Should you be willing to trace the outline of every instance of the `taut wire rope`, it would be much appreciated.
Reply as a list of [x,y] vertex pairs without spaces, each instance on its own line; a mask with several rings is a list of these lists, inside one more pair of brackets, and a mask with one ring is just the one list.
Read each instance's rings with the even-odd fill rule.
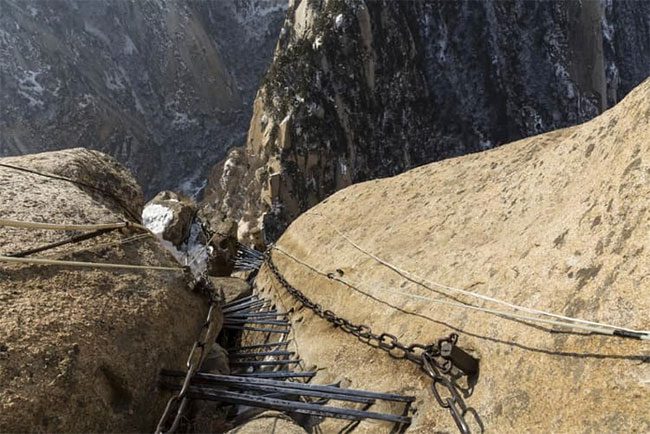
[[489,296],[431,281],[399,267],[374,254],[363,248],[338,229],[329,219],[322,214],[313,211],[309,211],[304,214],[316,215],[323,219],[335,232],[356,249],[410,281],[429,290],[436,291],[430,286],[433,286],[490,302],[503,305],[511,308],[532,314],[543,315],[570,322],[590,325],[638,334],[647,335],[645,339],[650,339],[650,331],[645,330],[641,331],[600,322],[590,321],[572,317],[557,314],[541,310],[518,305]]
[[[505,311],[480,307],[472,305],[433,298],[396,290],[376,287],[373,289],[388,293],[449,306],[456,308],[473,310],[489,314],[497,315],[516,320],[520,320],[538,323],[558,326],[571,329],[576,329],[594,333],[626,337],[631,337],[643,340],[650,340],[650,334],[644,331],[628,330],[629,334],[633,332],[634,336],[618,333],[615,332],[621,329],[613,329],[600,327],[588,324],[573,323],[528,316]],[[331,273],[326,273],[298,258],[277,245],[272,248],[304,266],[316,273],[329,279],[338,281],[346,285],[354,287],[358,286],[348,280],[335,276]]]

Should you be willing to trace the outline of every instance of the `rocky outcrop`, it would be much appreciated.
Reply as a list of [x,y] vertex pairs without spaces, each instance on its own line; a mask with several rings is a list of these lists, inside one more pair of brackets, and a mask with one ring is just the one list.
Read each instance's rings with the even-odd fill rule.
[[150,201],[146,205],[143,211],[143,223],[153,232],[160,235],[165,240],[171,242],[174,246],[179,247],[182,243],[186,241],[190,233],[191,226],[197,211],[196,205],[192,199],[171,191],[164,191],[159,193]]
[[[237,240],[237,226],[236,222],[230,219],[225,219],[222,221],[211,220],[209,225],[213,231],[210,237],[209,247],[211,251],[208,264],[208,274],[212,276],[229,276],[233,271],[233,262],[237,252],[238,247]],[[204,215],[204,222],[208,221]]]
[[25,1],[1,0],[0,8],[0,156],[23,154],[87,145],[112,155],[131,169],[149,197],[161,190],[172,189],[194,194],[202,187],[209,168],[222,159],[229,148],[243,143],[251,114],[251,105],[261,77],[269,63],[286,7],[286,0],[231,0],[158,2],[154,0],[104,1]]
[[[169,396],[156,388],[160,368],[183,369],[186,358],[206,315],[208,303],[190,290],[182,270],[167,271],[85,268],[56,265],[12,264],[0,262],[0,432],[152,432]],[[113,223],[132,219],[130,215],[140,215],[144,195],[131,175],[112,158],[95,151],[74,149],[65,151],[0,159],[0,218],[40,223],[79,224]],[[179,267],[153,237],[131,239],[141,232],[136,228],[125,228],[104,233],[94,238],[25,256],[70,261],[167,266]],[[78,234],[74,231],[30,230],[0,226],[0,255],[6,255],[64,240]]]
[[[459,345],[479,359],[480,375],[466,404],[476,409],[488,432],[644,432],[650,429],[648,342],[593,334],[486,313],[444,303],[461,303],[513,312],[509,308],[447,289],[453,287],[534,309],[639,330],[650,330],[650,297],[647,290],[650,268],[646,252],[650,221],[650,79],[614,107],[586,124],[525,139],[493,150],[422,166],[395,177],[357,184],[340,191],[294,221],[276,245],[305,264],[274,249],[272,258],[286,279],[318,304],[357,324],[367,324],[375,333],[388,332],[404,342],[431,342],[454,331],[460,334]],[[448,411],[437,405],[430,391],[430,380],[415,365],[389,357],[300,307],[265,266],[255,284],[292,315],[296,349],[306,364],[318,364],[321,383],[347,377],[352,387],[417,394],[416,411],[410,432],[454,432],[456,428]],[[380,427],[362,422],[356,432],[382,432]],[[368,252],[399,269],[398,273],[372,258]]]
[[273,61],[256,99],[246,147],[232,151],[226,160],[212,172],[205,205],[216,221],[224,215],[239,221],[242,240],[252,244],[263,233],[272,242],[296,216],[334,192],[358,181],[393,175],[424,163],[491,148],[500,144],[588,120],[615,103],[650,73],[650,30],[645,19],[650,13],[650,4],[635,2],[544,2],[438,1],[398,2],[390,1],[296,0],[291,3]]
[[216,291],[221,294],[225,304],[232,302],[252,294],[252,288],[250,284],[245,281],[245,280],[233,277],[211,277],[210,280]]

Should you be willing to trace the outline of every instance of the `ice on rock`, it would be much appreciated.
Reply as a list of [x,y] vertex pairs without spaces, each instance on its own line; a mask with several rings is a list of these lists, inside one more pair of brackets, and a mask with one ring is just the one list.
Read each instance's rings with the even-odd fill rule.
[[166,207],[158,204],[149,204],[143,209],[142,217],[143,225],[156,235],[159,235],[163,233],[167,226],[173,220],[173,211]]

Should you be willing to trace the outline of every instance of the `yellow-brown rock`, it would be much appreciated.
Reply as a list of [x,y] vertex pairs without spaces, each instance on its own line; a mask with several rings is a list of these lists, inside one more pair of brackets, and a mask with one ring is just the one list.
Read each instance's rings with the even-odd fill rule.
[[297,424],[290,418],[284,414],[272,411],[268,411],[259,415],[242,425],[228,431],[228,434],[257,434],[261,433],[284,434],[301,434],[307,432]]
[[[181,369],[206,315],[207,303],[190,290],[182,272],[143,270],[76,268],[53,265],[11,264],[0,262],[0,432],[153,432],[170,394],[156,388],[160,368]],[[94,151],[75,149],[20,157],[0,159],[0,163],[67,177],[86,186],[0,166],[0,219],[65,224],[112,223],[131,219],[130,215],[140,215],[143,203],[142,193],[131,175],[111,158]],[[111,231],[96,238],[27,256],[60,260],[179,267],[153,237],[136,239],[124,244],[119,242],[137,234],[137,229]],[[0,226],[0,256],[70,238],[76,232],[15,229]]]
[[[480,377],[466,404],[476,409],[488,432],[649,432],[650,428],[650,342],[592,334],[566,333],[567,329],[522,321],[438,303],[434,300],[455,301],[496,309],[513,310],[429,285],[434,291],[412,283],[351,245],[337,230],[362,248],[407,271],[427,280],[548,312],[640,330],[650,330],[650,262],[648,258],[650,223],[650,81],[646,81],[615,107],[588,123],[526,139],[496,149],[424,166],[395,177],[358,184],[338,192],[296,220],[276,245],[326,274],[332,273],[366,294],[317,273],[276,250],[272,257],[288,281],[305,292],[312,300],[350,320],[399,337],[400,341],[429,343],[452,332],[460,333],[460,346],[480,358]],[[301,357],[323,369],[317,378],[323,382],[349,378],[351,387],[415,394],[417,411],[409,432],[456,432],[450,413],[437,405],[429,389],[430,381],[416,366],[367,346],[299,306],[264,267],[256,283],[286,309],[294,308],[294,338]],[[382,432],[382,425],[363,422],[356,432]]]

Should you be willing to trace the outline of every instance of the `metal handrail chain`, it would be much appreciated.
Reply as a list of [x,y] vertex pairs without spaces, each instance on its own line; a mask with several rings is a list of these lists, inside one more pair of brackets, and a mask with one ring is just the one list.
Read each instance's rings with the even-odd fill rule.
[[[432,344],[415,343],[408,345],[403,343],[394,335],[387,333],[373,333],[370,326],[363,324],[355,324],[314,302],[301,291],[290,284],[278,269],[271,257],[271,248],[266,252],[266,259],[265,263],[275,278],[285,290],[304,306],[312,311],[317,315],[348,333],[355,336],[370,346],[384,350],[392,357],[406,359],[418,365],[432,380],[431,389],[435,399],[442,408],[448,409],[461,434],[471,434],[471,430],[465,415],[471,415],[479,427],[479,432],[484,432],[484,426],[476,410],[468,406],[450,375],[454,371],[469,377],[478,374],[478,361],[455,345],[459,336],[453,332],[449,337],[440,339]],[[450,397],[444,398],[440,395],[439,386],[449,391]],[[397,355],[395,349],[401,351]]]

